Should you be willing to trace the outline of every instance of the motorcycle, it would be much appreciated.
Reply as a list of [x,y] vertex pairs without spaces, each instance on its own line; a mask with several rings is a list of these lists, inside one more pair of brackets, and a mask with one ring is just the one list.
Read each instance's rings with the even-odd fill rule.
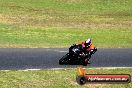
[[69,53],[68,53],[62,57],[59,61],[59,64],[62,65],[82,65],[87,66],[88,62],[91,57],[91,53],[90,52],[84,53],[85,52],[82,46],[83,45],[77,45],[76,44],[72,45],[69,49]]

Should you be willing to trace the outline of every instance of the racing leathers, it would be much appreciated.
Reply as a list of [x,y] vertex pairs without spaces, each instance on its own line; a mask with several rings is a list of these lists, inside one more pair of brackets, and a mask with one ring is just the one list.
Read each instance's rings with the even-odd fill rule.
[[[85,57],[83,58],[87,58],[89,64],[89,60],[91,59],[91,55],[95,53],[97,50],[96,46],[95,48],[94,45],[93,46],[92,41],[89,46],[86,46],[84,42],[81,43],[83,51],[82,52],[80,55]],[[79,43],[79,45],[80,45],[80,44]]]

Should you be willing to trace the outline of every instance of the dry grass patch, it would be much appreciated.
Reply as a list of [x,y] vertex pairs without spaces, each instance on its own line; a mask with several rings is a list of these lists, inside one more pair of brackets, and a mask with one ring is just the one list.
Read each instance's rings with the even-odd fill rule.
[[[37,14],[39,15],[23,14],[16,14],[18,15],[12,14],[0,14],[0,23],[16,25],[23,26],[28,26],[45,27],[62,27],[79,28],[132,28],[132,21],[130,20],[117,20],[112,17],[101,16],[95,15],[91,15],[87,14],[83,15],[76,13],[72,13],[70,16],[70,13],[66,14],[66,12],[62,12],[52,11],[54,10],[47,12],[49,13],[45,13],[45,10],[41,12],[42,15]],[[53,14],[55,15],[50,15]],[[79,15],[74,15],[77,14]]]
[[35,80],[31,81],[24,81],[19,84],[19,88],[30,88],[35,87],[33,88],[38,87],[42,87],[53,86],[55,82],[52,80]]

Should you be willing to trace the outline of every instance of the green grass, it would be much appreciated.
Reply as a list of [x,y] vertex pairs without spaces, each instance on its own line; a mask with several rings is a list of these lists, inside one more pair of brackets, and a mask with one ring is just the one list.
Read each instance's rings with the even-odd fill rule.
[[18,27],[10,25],[0,25],[0,47],[21,47],[32,47],[37,48],[52,47],[50,48],[59,47],[68,47],[73,44],[76,43],[81,43],[82,40],[83,42],[86,38],[90,37],[95,45],[95,46],[100,47],[105,47],[116,48],[114,47],[123,48],[121,47],[127,48],[132,47],[132,30],[130,29],[91,29],[93,30],[89,29],[65,28],[57,27],[45,28],[39,27],[41,28],[27,27],[29,28],[22,27]]
[[[106,48],[132,48],[132,0],[0,0],[0,48],[38,48],[53,47],[51,48],[58,47],[68,47],[74,43],[79,43],[89,37],[92,38],[93,42],[97,47]],[[122,85],[114,84],[115,85],[109,84],[89,84],[82,86],[78,85],[75,81],[76,71],[75,69],[67,69],[65,70],[52,70],[30,71],[7,71],[9,72],[4,71],[0,71],[0,87],[3,88],[19,88],[17,87],[24,88],[45,88],[43,87],[50,88],[68,88],[75,87],[77,88],[84,87],[100,88],[100,87],[104,88],[108,87],[113,88],[132,88],[132,83],[128,84],[120,84]],[[115,69],[111,70],[97,69],[88,69],[88,73],[127,73],[132,75],[131,72],[132,69]]]
[[76,43],[83,41],[88,37],[92,38],[92,39],[94,43],[97,47],[108,48],[132,48],[132,4],[132,0],[0,0],[0,46],[1,48],[12,47],[16,47],[20,48],[27,47],[33,48],[34,47],[38,48],[45,47],[69,47],[71,44]]
[[[0,71],[0,87],[3,88],[81,88],[87,88],[85,87],[92,88],[124,88],[131,88],[132,86],[132,82],[128,84],[88,84],[81,86],[76,83],[76,79],[77,69],[72,69],[66,68],[68,69],[56,70],[48,70],[32,71]],[[132,75],[131,70],[132,72],[132,69],[131,68],[123,69],[97,69],[91,68],[93,69],[88,68],[86,69],[88,74],[128,74]]]
[[61,27],[88,28],[98,28],[102,27],[104,28],[117,27],[121,28],[132,27],[131,25],[132,15],[132,1],[130,0],[124,0],[126,1],[118,0],[88,0],[90,1],[84,0],[39,0],[0,0],[0,18],[1,18],[0,22],[10,24],[22,26],[31,26],[54,27],[58,26]]
[[88,0],[90,1],[84,0],[18,0],[20,1],[16,0],[0,0],[1,2],[1,6],[4,7],[0,9],[5,9],[5,11],[1,10],[1,12],[10,11],[10,9],[13,10],[15,9],[15,11],[18,9],[23,10],[33,8],[46,9],[44,8],[49,9],[61,10],[72,11],[89,11],[90,13],[94,12],[93,13],[112,12],[114,11],[119,12],[123,11],[124,12],[129,12],[127,11],[131,12],[132,8],[132,3],[131,5],[132,1],[130,0],[124,0],[126,1],[120,0]]

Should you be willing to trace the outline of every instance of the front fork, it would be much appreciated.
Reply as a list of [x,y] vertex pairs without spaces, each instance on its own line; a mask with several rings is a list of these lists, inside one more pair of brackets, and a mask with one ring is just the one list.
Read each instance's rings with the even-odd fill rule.
[[89,56],[85,58],[85,62],[89,62],[91,58],[91,56]]
[[88,63],[90,61],[91,57],[91,55],[89,55],[83,56],[85,54],[83,52],[81,55],[80,53],[80,57],[82,54],[83,57],[82,56],[83,59],[82,58],[83,62],[84,63]]

